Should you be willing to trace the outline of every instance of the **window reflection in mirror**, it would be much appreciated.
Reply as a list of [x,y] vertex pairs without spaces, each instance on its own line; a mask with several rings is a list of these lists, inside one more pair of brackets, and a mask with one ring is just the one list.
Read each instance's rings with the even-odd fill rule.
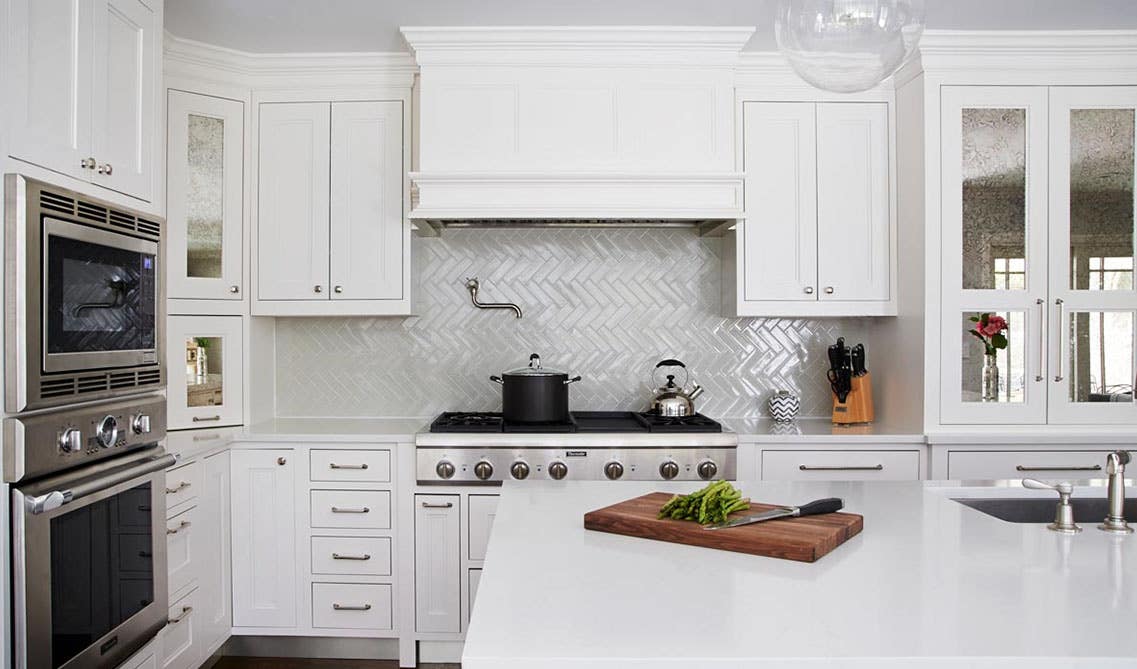
[[1133,402],[1133,386],[1137,369],[1134,359],[1134,311],[1090,311],[1070,313],[1069,350],[1069,399],[1073,402]]
[[222,381],[223,357],[223,339],[219,337],[191,337],[186,339],[186,362],[187,406],[192,407],[210,406],[223,404],[223,385]]

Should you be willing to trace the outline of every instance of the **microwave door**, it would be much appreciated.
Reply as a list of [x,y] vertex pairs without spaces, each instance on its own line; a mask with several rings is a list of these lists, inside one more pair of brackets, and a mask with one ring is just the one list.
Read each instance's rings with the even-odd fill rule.
[[160,455],[113,467],[89,467],[102,471],[94,475],[77,474],[12,489],[14,639],[17,669],[66,669],[95,666],[115,666],[152,638],[165,623],[168,606],[166,553],[164,470],[176,461],[172,455]]
[[47,373],[131,366],[156,362],[159,306],[157,243],[53,218],[45,218],[43,244],[43,369]]

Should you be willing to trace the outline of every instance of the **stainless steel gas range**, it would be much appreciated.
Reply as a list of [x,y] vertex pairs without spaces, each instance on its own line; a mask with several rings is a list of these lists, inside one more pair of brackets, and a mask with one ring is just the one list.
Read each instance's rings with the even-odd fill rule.
[[444,413],[431,424],[430,431],[417,435],[417,481],[424,485],[499,485],[505,480],[704,480],[736,478],[737,465],[737,435],[723,431],[719,423],[703,416],[665,417],[649,413],[595,411],[573,412],[568,422],[551,424],[509,424],[496,413]]

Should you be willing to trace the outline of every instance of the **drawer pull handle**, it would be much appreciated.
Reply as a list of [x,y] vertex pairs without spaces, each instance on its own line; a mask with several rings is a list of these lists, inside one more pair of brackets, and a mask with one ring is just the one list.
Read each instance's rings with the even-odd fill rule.
[[176,494],[192,486],[191,482],[181,481],[176,487],[172,488],[166,488],[166,494]]
[[177,527],[172,529],[167,527],[167,535],[174,535],[185,529],[191,527],[192,523],[189,521],[181,521]]
[[168,624],[172,625],[177,624],[181,622],[194,611],[192,606],[183,606],[180,615],[174,618],[168,618]]
[[345,465],[341,465],[336,463],[330,463],[330,469],[336,470],[338,469],[361,470],[365,470],[369,469],[369,465],[365,463],[356,465],[352,464]]
[[150,505],[140,505],[136,508],[141,512],[149,512],[152,510]]
[[138,557],[146,559],[154,557],[151,551],[141,550],[138,553]]
[[350,508],[345,508],[333,506],[331,508],[332,513],[344,513],[361,514],[370,513],[370,507]]
[[345,560],[366,561],[371,559],[371,555],[367,554],[359,555],[345,555],[333,552],[331,557],[335,560]]
[[799,470],[804,471],[881,471],[885,468],[881,463],[874,466],[808,466],[803,464],[799,466]]
[[194,442],[207,441],[215,440],[221,438],[221,434],[215,433],[213,434],[208,434],[196,435],[192,438]]
[[453,507],[453,502],[437,503],[422,502],[422,507],[425,508],[447,509]]
[[1083,466],[1031,466],[1017,465],[1016,470],[1022,472],[1046,472],[1069,471],[1099,471],[1102,469],[1101,465]]
[[196,416],[192,417],[192,422],[206,422],[221,421],[221,415],[212,415],[214,416],[202,417]]
[[357,605],[342,605],[338,603],[333,603],[333,609],[339,611],[369,611],[373,607],[369,604]]

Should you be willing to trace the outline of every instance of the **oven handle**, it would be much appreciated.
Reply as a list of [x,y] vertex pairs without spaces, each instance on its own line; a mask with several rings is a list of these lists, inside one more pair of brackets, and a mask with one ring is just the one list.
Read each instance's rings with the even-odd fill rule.
[[166,454],[157,458],[147,460],[137,466],[113,471],[105,475],[86,481],[67,489],[51,491],[37,496],[28,497],[25,503],[27,511],[35,516],[60,507],[73,501],[99,492],[139,477],[168,468],[177,462],[177,456],[173,454]]

